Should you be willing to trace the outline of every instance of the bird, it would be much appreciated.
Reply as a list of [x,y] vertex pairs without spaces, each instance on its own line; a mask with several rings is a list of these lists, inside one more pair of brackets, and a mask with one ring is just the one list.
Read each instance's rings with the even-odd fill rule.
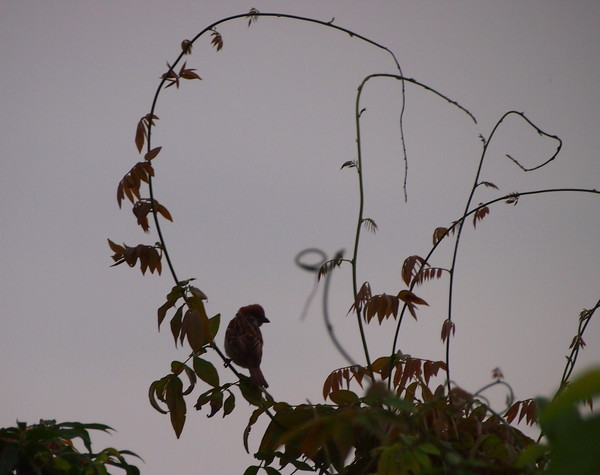
[[263,338],[259,327],[264,323],[269,323],[262,306],[258,304],[252,304],[240,308],[233,319],[230,321],[225,334],[224,346],[227,356],[238,366],[248,369],[250,373],[250,378],[253,383],[260,387],[268,388],[268,384],[260,368],[262,358],[263,344]]

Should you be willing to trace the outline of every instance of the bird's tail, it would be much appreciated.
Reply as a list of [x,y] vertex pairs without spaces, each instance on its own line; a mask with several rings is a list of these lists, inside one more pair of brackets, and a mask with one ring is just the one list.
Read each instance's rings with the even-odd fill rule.
[[255,367],[257,368],[249,368],[250,375],[251,381],[257,385],[257,386],[261,386],[265,388],[268,388],[268,384],[264,377],[263,373],[259,367]]

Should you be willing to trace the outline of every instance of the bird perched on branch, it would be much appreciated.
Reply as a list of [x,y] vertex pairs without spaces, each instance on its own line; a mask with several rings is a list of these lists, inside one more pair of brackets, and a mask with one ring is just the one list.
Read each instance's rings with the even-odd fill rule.
[[260,368],[262,358],[263,340],[259,326],[270,321],[265,317],[264,309],[259,304],[252,304],[239,309],[235,317],[230,321],[225,334],[224,348],[226,353],[236,365],[240,366],[249,370],[251,381],[258,386],[269,387]]

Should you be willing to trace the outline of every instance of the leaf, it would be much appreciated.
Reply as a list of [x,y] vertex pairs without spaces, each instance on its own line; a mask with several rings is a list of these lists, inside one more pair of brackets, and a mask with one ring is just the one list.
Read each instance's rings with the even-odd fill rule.
[[179,438],[184,427],[186,416],[186,404],[183,395],[183,385],[180,379],[175,375],[169,375],[169,379],[166,388],[166,396],[165,401],[169,409],[170,419],[177,438]]
[[261,405],[262,401],[262,393],[259,387],[251,382],[249,378],[241,376],[244,379],[240,379],[239,386],[243,397],[251,404],[255,406]]
[[487,206],[483,206],[483,203],[480,203],[480,207],[476,210],[473,216],[473,224],[474,228],[476,228],[477,222],[482,220],[485,216],[489,214],[489,209]]
[[414,276],[412,282],[412,286],[417,286],[422,284],[426,281],[434,279],[438,279],[441,278],[443,271],[450,272],[446,269],[435,267],[426,268],[422,267]]
[[177,341],[180,337],[181,330],[183,318],[183,305],[177,309],[175,314],[172,318],[170,322],[171,331],[175,341],[175,346],[177,346]]
[[385,294],[382,294],[371,297],[366,304],[365,308],[364,317],[368,324],[373,317],[377,316],[379,323],[381,324],[383,320],[392,316],[396,318],[398,314],[399,306],[399,301],[398,297]]
[[217,32],[217,31],[213,29],[211,35],[213,37],[211,41],[211,45],[215,47],[217,51],[220,51],[223,47],[223,40],[221,34]]
[[352,404],[359,401],[359,397],[353,392],[348,390],[338,390],[329,394],[330,400],[339,405],[345,405]]
[[404,302],[408,304],[424,305],[428,306],[429,304],[424,300],[417,296],[412,292],[408,290],[401,290],[398,295],[398,298]]
[[166,302],[158,309],[158,330],[160,330],[161,324],[165,317],[168,310],[174,306],[178,300],[184,296],[184,289],[180,286],[176,284],[169,293],[166,298]]
[[255,8],[251,8],[248,14],[248,19],[249,17],[248,23],[248,27],[250,27],[252,23],[253,23],[257,22],[260,12]]
[[455,333],[455,326],[454,322],[449,319],[446,319],[442,325],[441,338],[444,343],[450,336],[450,334],[454,335]]
[[141,153],[142,149],[144,145],[146,135],[146,131],[144,123],[144,118],[141,118],[137,125],[136,130],[135,139],[135,143],[139,153]]
[[109,239],[108,240],[109,246],[113,252],[117,253],[118,254],[123,254],[125,249],[123,246],[119,245],[118,245]]
[[362,223],[366,230],[374,234],[375,234],[378,228],[376,223],[370,218],[364,218],[362,222]]
[[220,325],[220,319],[221,315],[220,314],[216,314],[216,315],[210,318],[208,323],[209,331],[211,336],[211,340],[214,340],[218,332]]
[[158,404],[157,397],[161,400],[165,399],[160,395],[163,393],[165,384],[165,378],[155,381],[150,385],[149,390],[149,400],[153,408],[159,412],[163,414],[167,414],[169,412],[165,410]]
[[478,184],[479,185],[483,185],[486,187],[492,188],[498,190],[499,188],[494,184],[490,182],[486,181],[483,181]]
[[520,194],[516,192],[513,193],[511,193],[505,201],[505,203],[509,204],[513,204],[515,207],[518,202]]
[[161,146],[157,147],[156,147],[145,154],[144,159],[144,160],[149,161],[150,161],[156,157],[160,152],[162,148]]
[[138,225],[140,225],[145,233],[149,231],[148,215],[152,210],[152,205],[149,201],[143,200],[138,200],[134,205],[132,209],[133,214],[136,216]]
[[138,162],[122,179],[119,183],[117,191],[117,199],[119,207],[121,207],[122,200],[126,197],[134,204],[135,199],[140,199],[140,187],[142,182],[149,183],[150,177],[154,176],[154,171],[152,165],[148,162]]
[[349,168],[355,168],[357,165],[356,161],[346,161],[341,167],[340,169]]
[[207,417],[210,418],[214,416],[222,408],[223,404],[223,393],[216,390],[212,392],[210,403],[211,410]]
[[210,340],[210,335],[208,331],[208,319],[204,311],[200,311],[196,308],[188,308],[183,318],[180,336],[180,343],[186,336],[188,343],[194,352],[200,351]]
[[[428,265],[425,260],[421,257],[417,255],[412,255],[405,259],[402,268],[402,277],[406,285],[410,285],[414,275],[424,266]],[[420,264],[419,269],[415,270],[416,264]]]
[[433,245],[436,245],[442,238],[446,236],[448,232],[448,228],[444,227],[438,227],[434,230],[433,237]]
[[154,199],[156,210],[156,212],[163,216],[163,218],[164,218],[172,222],[173,220],[171,215],[167,208],[162,205],[155,200]]
[[161,256],[155,247],[141,244],[135,247],[130,247],[125,244],[123,253],[117,253],[111,257],[116,262],[111,266],[116,266],[126,262],[130,267],[134,267],[139,259],[140,261],[140,267],[143,275],[148,268],[152,274],[155,270],[160,275],[162,269],[161,262]]
[[362,309],[367,302],[371,297],[371,291],[369,282],[364,282],[357,294],[355,299],[355,303],[351,306],[348,312],[349,313],[354,310],[359,314],[362,310]]
[[218,387],[220,385],[219,380],[219,375],[216,369],[213,364],[208,361],[196,356],[193,359],[193,367],[196,375],[202,380],[208,384],[214,387]]
[[182,41],[181,46],[182,50],[184,55],[188,55],[192,53],[192,42],[189,40],[186,39]]
[[152,114],[147,114],[141,118],[136,126],[135,143],[139,153],[141,153],[145,140],[148,135],[148,131],[149,127],[155,125],[153,120],[158,120],[159,118]]
[[233,393],[229,392],[228,396],[225,400],[223,404],[223,417],[227,416],[228,415],[234,410],[235,406],[235,397]]

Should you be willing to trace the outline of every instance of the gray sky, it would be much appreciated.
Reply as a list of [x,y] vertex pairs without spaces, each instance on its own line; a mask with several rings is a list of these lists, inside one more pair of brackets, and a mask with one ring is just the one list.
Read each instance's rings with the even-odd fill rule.
[[[144,474],[240,473],[253,460],[242,451],[242,430],[252,410],[239,398],[235,414],[223,420],[190,410],[182,438],[176,441],[167,417],[156,413],[147,402],[148,385],[168,372],[171,359],[185,359],[187,351],[175,349],[167,326],[156,332],[156,311],[173,284],[168,274],[142,277],[137,269],[112,268],[106,238],[132,245],[157,241],[156,234],[143,235],[126,203],[119,212],[115,199],[117,182],[139,158],[133,142],[136,122],[148,111],[160,76],[179,53],[179,44],[219,18],[255,9],[311,16],[354,30],[394,50],[406,75],[430,85],[468,108],[479,120],[477,125],[446,103],[408,84],[404,127],[409,158],[408,203],[402,201],[403,164],[398,130],[399,82],[390,80],[371,81],[363,95],[363,142],[367,215],[380,226],[377,235],[363,234],[358,280],[371,282],[375,293],[395,293],[404,287],[399,275],[403,259],[412,254],[427,254],[433,229],[459,218],[474,177],[481,147],[477,134],[488,135],[503,112],[521,110],[542,129],[564,140],[559,158],[540,171],[525,174],[502,156],[508,152],[529,165],[542,162],[554,146],[516,120],[506,123],[492,147],[481,178],[499,185],[501,193],[556,187],[599,187],[598,134],[600,119],[600,3],[592,1],[414,2],[306,1],[207,2],[174,0],[169,2],[0,1],[1,78],[0,179],[2,210],[0,371],[3,383],[0,427],[45,418],[108,423],[119,432],[96,440],[96,449],[109,445],[136,451],[145,459]],[[187,63],[204,79],[166,90],[159,99],[154,144],[164,146],[155,163],[157,199],[170,209],[175,221],[163,227],[180,279],[193,277],[208,296],[208,311],[223,314],[224,325],[242,304],[262,303],[272,323],[263,328],[266,342],[263,367],[274,397],[294,403],[320,402],[322,384],[329,372],[345,363],[326,338],[317,300],[304,321],[299,318],[313,278],[293,265],[294,254],[307,247],[319,247],[332,256],[339,248],[352,249],[358,200],[355,173],[338,168],[356,156],[353,113],[356,88],[366,74],[395,72],[389,56],[341,33],[298,22],[262,18],[249,29],[244,20],[220,26],[225,48],[217,54],[206,38],[197,43]],[[490,381],[492,368],[499,366],[521,400],[556,389],[581,308],[593,306],[598,297],[600,207],[594,195],[568,194],[522,199],[516,207],[498,204],[476,229],[465,229],[456,275],[452,377],[472,392]],[[404,324],[399,343],[403,351],[422,358],[443,359],[440,329],[446,314],[446,279],[417,289],[431,305]],[[350,353],[361,357],[354,319],[344,317],[351,303],[349,268],[333,274],[332,315],[337,333]],[[367,328],[373,356],[389,354],[393,322]],[[600,327],[592,320],[580,368],[599,362]],[[449,265],[449,245],[433,257],[434,265]],[[499,196],[495,190],[479,190],[474,203]],[[263,427],[255,427],[250,442],[255,450]]]

